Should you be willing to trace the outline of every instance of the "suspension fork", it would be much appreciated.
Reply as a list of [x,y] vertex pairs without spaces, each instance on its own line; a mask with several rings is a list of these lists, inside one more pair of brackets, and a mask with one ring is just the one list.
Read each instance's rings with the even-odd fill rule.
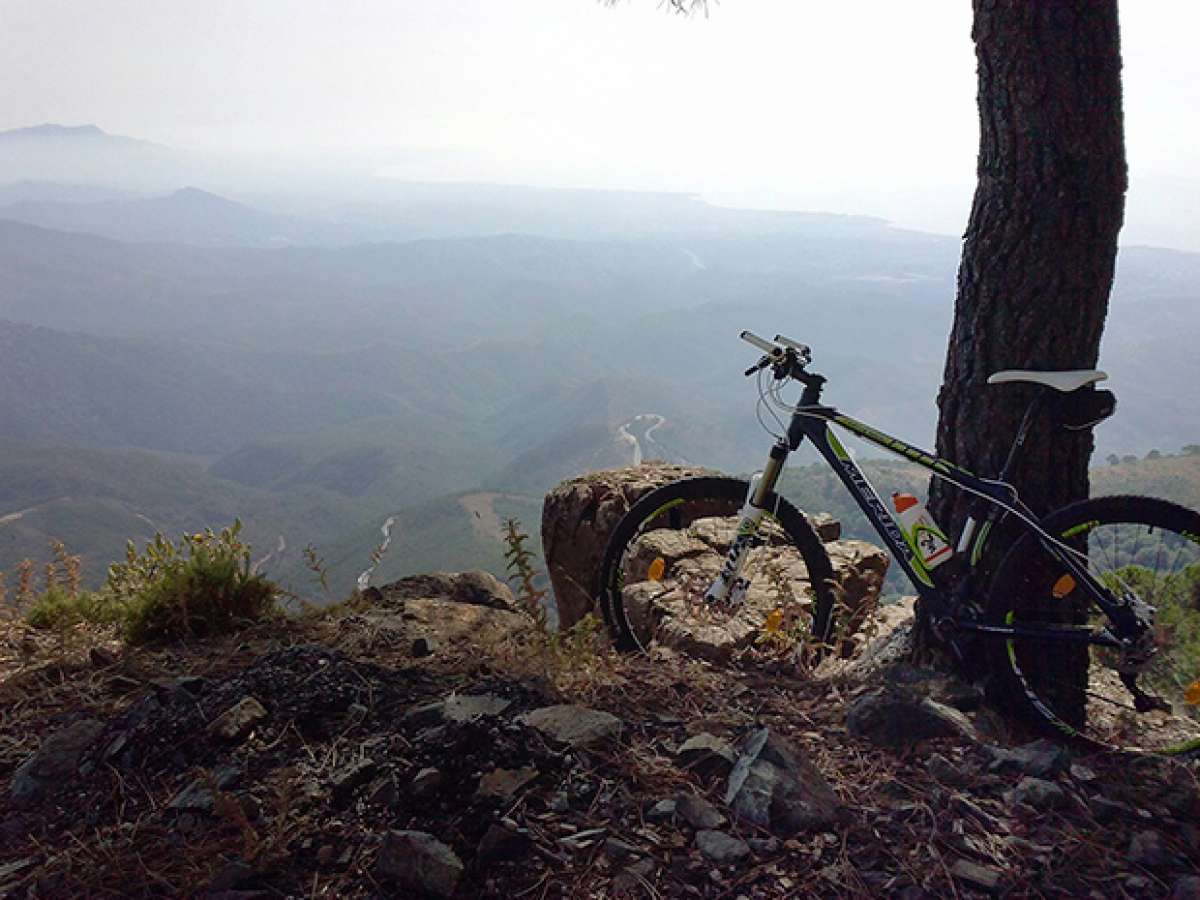
[[739,523],[720,572],[705,593],[704,600],[711,604],[724,603],[741,604],[750,584],[741,574],[767,510],[767,498],[773,494],[790,450],[787,441],[781,439],[772,448],[766,465],[761,473],[755,473],[751,478],[748,492],[739,514]]

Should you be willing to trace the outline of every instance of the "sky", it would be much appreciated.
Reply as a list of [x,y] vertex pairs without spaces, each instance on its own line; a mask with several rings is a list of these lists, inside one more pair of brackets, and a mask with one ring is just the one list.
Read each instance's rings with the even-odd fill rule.
[[[180,147],[252,155],[329,157],[368,150],[391,162],[381,171],[398,178],[693,192],[723,204],[875,214],[907,226],[960,234],[970,202],[977,142],[974,61],[968,0],[725,0],[690,18],[669,15],[656,0],[627,0],[611,6],[588,0],[0,0],[0,130],[48,122],[98,125],[106,130]],[[1200,27],[1200,7],[1191,0],[1125,0],[1121,9],[1127,145],[1132,178],[1126,237],[1200,250],[1191,202],[1200,198],[1200,59],[1192,45]]]

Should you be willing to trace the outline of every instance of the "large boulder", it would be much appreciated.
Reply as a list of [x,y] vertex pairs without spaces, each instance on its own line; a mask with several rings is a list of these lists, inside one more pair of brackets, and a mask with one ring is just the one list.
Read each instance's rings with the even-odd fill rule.
[[402,578],[379,588],[382,602],[392,605],[402,605],[410,599],[434,599],[485,607],[512,612],[522,612],[510,588],[488,572],[478,570],[454,573],[439,572]]
[[561,483],[546,496],[543,507],[541,530],[545,558],[557,608],[559,629],[567,629],[595,610],[594,591],[596,575],[607,540],[620,518],[641,496],[662,485],[683,478],[716,473],[702,468],[650,462],[634,467],[594,472]]
[[[736,517],[704,517],[701,509],[701,516],[679,531],[653,531],[644,536],[629,564],[624,598],[629,621],[643,644],[655,641],[688,654],[726,664],[750,647],[761,633],[763,623],[774,610],[790,603],[768,577],[756,577],[742,607],[733,615],[699,619],[694,613],[695,585],[713,581],[737,526]],[[545,498],[542,529],[545,555],[558,607],[560,627],[567,628],[594,609],[595,582],[605,544],[622,515],[645,493],[671,480],[713,473],[697,468],[652,463],[625,469],[597,472],[562,483]],[[825,514],[812,518],[831,560],[837,585],[839,632],[844,639],[858,632],[867,613],[874,609],[887,571],[888,555],[872,545],[858,540],[838,540],[841,528]],[[802,605],[808,593],[809,577],[802,559],[778,526],[764,526],[765,547],[756,552],[764,556],[758,567],[772,567]],[[667,576],[657,581],[643,580],[652,561],[659,558],[665,561]]]
[[[781,530],[768,525],[764,532],[766,546],[758,551],[758,572],[741,606],[729,615],[696,616],[695,603],[699,585],[710,584],[717,574],[736,526],[736,517],[698,519],[682,532],[650,532],[641,543],[629,567],[635,578],[622,592],[629,621],[643,645],[653,641],[703,659],[725,665],[752,646],[762,634],[763,625],[774,610],[798,603],[801,615],[808,615],[807,598],[811,595],[809,573],[797,550],[787,541]],[[838,632],[844,640],[855,634],[869,612],[875,608],[889,560],[882,551],[862,541],[839,541],[826,544],[838,589]],[[636,580],[654,558],[664,559],[667,576],[658,581]],[[775,569],[786,592],[762,574],[769,568]]]

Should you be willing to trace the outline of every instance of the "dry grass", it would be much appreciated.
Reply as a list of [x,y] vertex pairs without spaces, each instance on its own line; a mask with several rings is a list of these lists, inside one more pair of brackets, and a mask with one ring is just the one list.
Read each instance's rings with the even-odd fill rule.
[[[361,601],[330,611],[252,628],[242,634],[167,648],[140,649],[121,646],[113,631],[79,628],[64,636],[33,633],[11,617],[0,628],[0,789],[57,720],[84,713],[111,721],[164,681],[192,674],[217,680],[238,675],[267,653],[312,642],[340,649],[352,662],[408,678],[418,665],[422,674],[408,703],[499,682],[522,684],[547,701],[567,700],[611,711],[626,724],[618,745],[579,753],[570,777],[591,785],[590,801],[564,814],[547,808],[544,787],[520,792],[501,812],[527,829],[533,846],[515,874],[505,869],[497,883],[471,882],[484,896],[604,898],[618,868],[598,843],[582,853],[564,851],[560,837],[592,826],[631,844],[671,876],[648,885],[646,896],[675,895],[687,884],[705,897],[885,896],[915,885],[935,896],[969,896],[952,867],[963,859],[1001,871],[1012,896],[1087,895],[1120,896],[1131,873],[1150,878],[1148,893],[1169,893],[1169,878],[1134,869],[1118,859],[1136,829],[1159,828],[1172,851],[1186,850],[1182,838],[1151,818],[1100,823],[1078,803],[1031,819],[1015,813],[1003,797],[1015,778],[987,773],[982,751],[959,741],[934,741],[903,757],[855,741],[846,734],[843,714],[856,694],[871,687],[845,680],[808,680],[756,670],[730,671],[661,651],[647,657],[617,656],[588,639],[566,652],[525,635],[495,640],[447,639],[437,654],[417,661],[396,626],[371,617]],[[277,892],[314,897],[366,897],[387,892],[371,875],[377,837],[392,822],[326,808],[300,792],[303,783],[322,783],[362,754],[372,728],[353,719],[317,739],[291,729],[244,751],[277,761],[253,777],[259,809],[250,811],[235,792],[220,790],[209,770],[110,773],[96,782],[108,793],[86,801],[102,813],[92,825],[79,817],[13,851],[35,860],[19,883],[39,882],[42,896],[185,896],[202,892],[231,860],[242,860]],[[705,731],[731,739],[763,724],[779,732],[809,757],[851,812],[834,832],[796,836],[738,869],[696,868],[688,833],[669,823],[649,823],[642,812],[655,802],[687,788],[719,801],[724,778],[705,770],[680,768],[674,752],[685,736]],[[1172,779],[1196,779],[1194,768],[1153,759],[1131,768],[1125,760],[1086,759],[1105,784],[1120,784],[1132,806],[1155,810]],[[181,786],[199,776],[214,795],[214,816],[201,828],[181,831],[163,810]],[[963,785],[939,783],[929,772],[928,758],[937,751],[969,776]],[[327,845],[350,854],[342,864],[316,860]],[[403,759],[409,751],[393,741],[390,758]],[[740,825],[730,828],[743,837],[764,836]]]

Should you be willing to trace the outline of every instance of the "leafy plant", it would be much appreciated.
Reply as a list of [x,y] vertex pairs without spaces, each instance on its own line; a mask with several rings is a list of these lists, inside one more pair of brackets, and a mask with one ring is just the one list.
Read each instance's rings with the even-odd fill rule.
[[36,597],[25,613],[25,620],[32,627],[44,630],[63,632],[81,623],[105,625],[118,624],[121,618],[121,608],[102,593],[73,591],[66,587],[56,584]]
[[176,544],[157,533],[140,554],[132,540],[127,545],[125,561],[110,565],[105,585],[97,592],[81,591],[79,558],[68,553],[60,541],[53,544],[54,560],[45,565],[45,589],[37,594],[33,587],[34,562],[27,560],[18,566],[17,602],[26,607],[25,620],[35,628],[63,631],[81,623],[118,626],[130,644],[163,641],[225,633],[262,619],[276,610],[276,585],[251,571],[250,547],[240,540],[241,523],[237,520],[230,528],[184,535]]
[[540,631],[545,632],[547,628],[546,614],[544,602],[548,595],[547,590],[535,587],[536,572],[533,567],[533,561],[537,556],[525,546],[530,536],[521,531],[520,524],[515,518],[507,518],[504,523],[504,541],[506,545],[505,556],[507,570],[510,574],[509,580],[517,582],[516,596],[522,607],[534,620]]
[[127,562],[111,565],[106,589],[125,605],[123,628],[127,640],[133,644],[223,634],[263,619],[276,609],[276,585],[251,570],[250,547],[240,540],[241,521],[235,521],[234,525],[216,534],[210,529],[183,537],[176,546],[157,535],[142,555],[127,551]]
[[310,543],[303,548],[302,553],[305,567],[313,574],[314,578],[326,596],[329,597],[328,570],[323,558],[319,556],[314,544]]

